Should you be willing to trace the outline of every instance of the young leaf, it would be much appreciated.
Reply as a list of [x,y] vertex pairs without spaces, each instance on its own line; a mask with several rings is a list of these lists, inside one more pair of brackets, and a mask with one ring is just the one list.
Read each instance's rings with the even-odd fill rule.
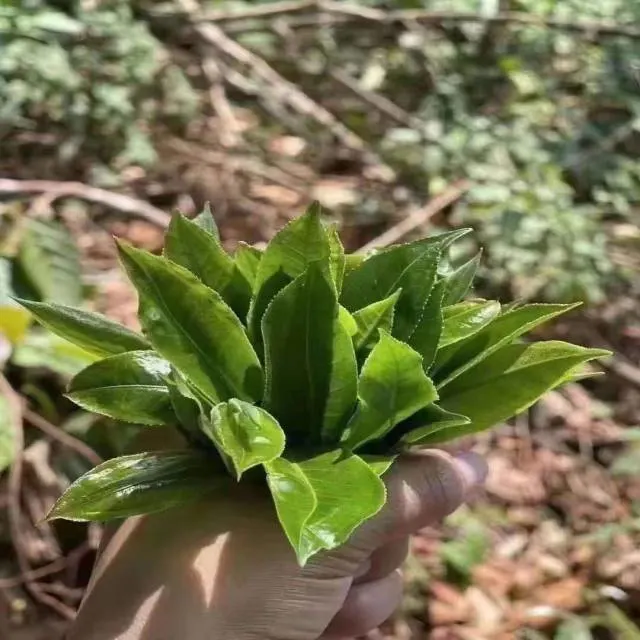
[[345,543],[357,527],[377,513],[384,504],[386,496],[385,486],[375,471],[357,455],[346,455],[340,449],[297,463],[314,491],[318,505],[305,523],[297,553],[300,562],[303,566],[309,558],[321,550],[331,550]]
[[327,443],[337,444],[357,402],[358,373],[356,356],[352,339],[340,316],[334,320],[332,356],[329,389],[323,417],[322,432],[322,440]]
[[435,284],[427,301],[423,309],[415,330],[409,338],[408,344],[422,356],[422,365],[425,372],[428,372],[432,364],[436,354],[442,330],[443,318],[442,299],[444,292],[444,281],[441,280]]
[[251,286],[234,261],[225,251],[216,238],[193,222],[180,215],[175,215],[172,219],[165,237],[165,255],[169,260],[186,268],[207,286],[219,293],[222,298],[242,320],[246,317],[251,297]]
[[364,261],[359,268],[349,273],[345,279],[341,299],[342,304],[350,311],[354,312],[390,296],[400,288],[402,292],[395,306],[393,334],[400,339],[407,339],[415,327],[425,302],[435,281],[437,265],[442,250],[439,243],[419,241],[413,243],[396,246],[373,255]]
[[121,259],[139,295],[139,317],[146,334],[157,352],[166,359],[203,394],[213,403],[233,397],[250,401],[260,400],[262,391],[262,373],[259,361],[237,317],[216,292],[202,284],[187,270],[165,259],[119,242]]
[[262,256],[262,251],[244,242],[239,242],[234,255],[234,260],[237,267],[248,282],[253,290],[257,276],[257,273]]
[[318,441],[322,430],[330,385],[334,345],[334,331],[338,314],[338,308],[334,286],[328,281],[326,271],[321,265],[314,263],[300,276],[276,295],[264,315],[262,327],[265,348],[266,378],[264,405],[267,410],[278,419],[290,439],[296,443]]
[[203,425],[204,431],[231,462],[238,480],[245,471],[260,464],[268,463],[281,455],[285,445],[285,435],[277,421],[269,413],[258,407],[236,399],[232,399],[227,402],[216,405],[211,412],[211,420]]
[[149,343],[141,336],[99,314],[53,303],[43,303],[19,299],[19,303],[29,310],[40,324],[60,337],[80,347],[89,353],[100,356],[108,356],[134,350],[143,350],[149,348]]
[[401,425],[405,433],[400,439],[397,446],[406,447],[422,445],[426,441],[435,433],[443,429],[459,427],[467,425],[471,422],[469,418],[465,416],[447,411],[435,404],[431,404],[417,412]]
[[577,366],[597,358],[607,356],[609,352],[598,349],[589,349],[558,341],[549,341],[529,344],[514,344],[505,346],[483,361],[480,365],[466,371],[442,390],[441,406],[448,411],[468,416],[471,424],[437,431],[429,442],[440,442],[469,433],[481,431],[527,409],[542,395],[563,382],[566,374]]
[[348,312],[342,305],[339,305],[338,314],[339,312],[339,320],[347,334],[352,338],[357,334],[358,330],[358,326],[355,319],[353,315]]
[[437,398],[437,393],[432,383],[423,371],[421,356],[407,345],[381,330],[380,340],[373,349],[365,362],[360,375],[358,393],[359,401],[358,408],[347,428],[343,439],[347,447],[353,450],[369,441],[384,437],[394,426]]
[[355,253],[351,254],[345,254],[345,277],[351,272],[356,270],[360,267],[363,262],[367,257],[365,254]]
[[74,377],[69,385],[68,396],[73,402],[85,409],[119,420],[136,424],[153,425],[175,424],[176,420],[165,379],[172,372],[169,363],[156,355],[153,351],[133,351],[106,358],[90,365]]
[[397,455],[359,455],[379,477],[382,477],[391,467],[397,458]]
[[475,334],[486,326],[498,316],[501,308],[499,303],[495,301],[481,302],[469,301],[451,305],[443,309],[443,325],[438,348],[443,348],[467,338]]
[[47,517],[48,521],[59,518],[77,521],[101,521],[157,512],[201,499],[214,492],[224,490],[228,482],[226,478],[218,476],[212,471],[211,459],[195,452],[185,451],[144,453],[113,458],[97,466],[74,482],[58,500]]
[[336,225],[330,225],[326,230],[327,235],[330,247],[330,267],[331,275],[336,287],[339,295],[342,287],[346,265],[346,258],[344,248],[341,241]]
[[445,277],[445,290],[443,300],[443,306],[447,306],[452,305],[462,300],[468,292],[471,286],[480,262],[482,252],[478,252],[474,257],[454,270]]
[[193,220],[195,224],[218,240],[219,240],[219,231],[209,203],[206,203],[201,213],[196,216]]
[[288,539],[296,553],[299,563],[303,564],[305,559],[300,552],[304,526],[307,521],[316,508],[318,502],[313,488],[298,464],[291,462],[284,458],[276,458],[265,465],[267,476],[267,482],[275,505],[278,518]]
[[294,279],[301,275],[310,263],[319,262],[329,264],[331,253],[331,246],[325,229],[322,224],[318,207],[312,205],[305,214],[289,223],[274,236],[263,253],[258,270],[254,287],[254,295],[249,314],[249,334],[255,345],[262,345],[261,323],[263,315],[274,296]]
[[530,304],[518,307],[497,317],[483,329],[469,338],[438,350],[433,371],[433,376],[439,389],[444,387],[457,377],[502,347],[541,324],[578,306],[580,302],[575,304]]
[[392,329],[395,305],[400,295],[402,290],[398,289],[391,295],[354,312],[353,317],[357,325],[357,332],[354,338],[354,345],[357,352],[363,349],[373,347],[379,336],[379,329],[383,329],[390,333]]

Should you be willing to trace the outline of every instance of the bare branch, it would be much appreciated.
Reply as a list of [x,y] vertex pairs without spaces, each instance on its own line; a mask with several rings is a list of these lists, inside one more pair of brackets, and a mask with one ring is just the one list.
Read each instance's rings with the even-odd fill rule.
[[0,194],[48,194],[48,201],[70,197],[97,203],[126,214],[142,218],[153,224],[163,227],[167,226],[170,219],[170,215],[146,202],[132,197],[77,182],[64,182],[41,180],[21,180],[0,178]]
[[464,180],[452,185],[434,198],[423,207],[410,212],[398,223],[359,249],[357,253],[365,253],[372,250],[388,246],[397,242],[410,233],[425,224],[442,210],[460,198],[469,188],[469,183]]

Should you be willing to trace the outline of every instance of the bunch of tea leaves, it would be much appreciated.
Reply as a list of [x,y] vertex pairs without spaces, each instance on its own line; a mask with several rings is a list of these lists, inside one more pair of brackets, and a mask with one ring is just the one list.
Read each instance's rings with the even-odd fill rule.
[[267,484],[284,531],[302,565],[315,553],[342,545],[361,523],[375,515],[385,503],[383,476],[400,453],[414,447],[431,447],[490,427],[528,408],[546,391],[582,375],[583,364],[608,353],[556,341],[527,343],[521,338],[537,326],[571,309],[573,305],[533,304],[503,308],[496,300],[464,299],[474,279],[478,256],[454,269],[449,266],[448,248],[469,230],[457,230],[364,255],[346,255],[335,228],[324,224],[316,205],[283,228],[262,251],[241,243],[232,256],[222,248],[213,217],[207,210],[193,221],[176,214],[167,232],[163,257],[118,242],[121,261],[138,293],[142,336],[95,314],[62,305],[21,301],[45,327],[102,359],[82,370],[70,383],[69,398],[85,409],[140,426],[172,425],[182,431],[185,450],[147,453],[111,459],[79,478],[56,503],[49,517],[77,520],[108,520],[164,510],[223,490],[234,480]]

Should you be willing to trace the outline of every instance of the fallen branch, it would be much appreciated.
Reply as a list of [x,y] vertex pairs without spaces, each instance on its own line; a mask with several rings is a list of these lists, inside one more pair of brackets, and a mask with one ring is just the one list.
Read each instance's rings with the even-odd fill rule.
[[423,225],[445,208],[460,198],[469,188],[469,184],[465,179],[452,185],[434,198],[423,207],[415,210],[406,215],[401,221],[359,249],[357,253],[364,253],[394,244],[410,233]]
[[10,534],[21,578],[28,592],[32,595],[34,599],[54,610],[66,619],[72,619],[76,616],[74,610],[54,597],[44,592],[36,581],[32,578],[31,569],[23,543],[24,537],[21,528],[22,513],[21,508],[22,460],[24,445],[23,418],[22,405],[20,397],[4,376],[0,372],[0,392],[5,398],[8,405],[9,419],[14,435],[15,456],[9,469],[7,509]]
[[383,164],[374,152],[369,150],[364,140],[354,133],[323,106],[313,100],[296,85],[282,76],[262,58],[250,51],[227,35],[222,29],[213,23],[202,20],[199,3],[195,0],[178,0],[178,4],[188,17],[197,35],[222,55],[245,67],[259,80],[265,84],[263,91],[269,92],[269,98],[292,109],[303,116],[308,117],[325,127],[346,147],[360,154],[366,162],[373,164]]
[[618,355],[614,355],[610,358],[602,360],[599,364],[604,368],[636,388],[640,390],[640,368]]
[[411,21],[425,25],[441,25],[449,23],[478,23],[492,25],[534,26],[592,36],[624,37],[635,39],[640,38],[640,27],[634,24],[628,24],[607,20],[574,20],[535,15],[523,12],[501,12],[489,17],[475,12],[433,11],[415,9],[397,10],[386,10],[360,6],[331,0],[319,0],[312,2],[302,0],[298,2],[280,2],[271,4],[265,7],[252,7],[243,11],[215,11],[203,13],[200,20],[224,24],[227,32],[232,33],[263,28],[256,24],[256,20],[272,20],[279,17],[292,16],[287,22],[291,28],[318,25],[344,24],[356,21],[364,21],[387,25],[401,24]]
[[43,180],[21,180],[0,178],[0,194],[47,194],[48,203],[61,198],[71,197],[97,203],[126,214],[142,218],[153,224],[163,227],[167,226],[170,219],[170,215],[146,202],[132,197],[76,182],[63,182]]
[[80,440],[71,435],[54,425],[38,414],[26,408],[22,412],[26,420],[32,425],[64,446],[76,452],[94,466],[100,464],[103,460],[94,450]]

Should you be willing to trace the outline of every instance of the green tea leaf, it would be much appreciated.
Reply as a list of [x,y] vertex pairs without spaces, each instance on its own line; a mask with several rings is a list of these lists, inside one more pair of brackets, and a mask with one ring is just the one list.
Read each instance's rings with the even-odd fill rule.
[[342,304],[352,313],[390,296],[401,288],[402,292],[395,306],[393,335],[401,339],[407,339],[416,326],[425,302],[435,281],[437,265],[442,249],[440,244],[422,240],[413,243],[396,246],[373,255],[365,260],[358,269],[350,272],[345,279],[341,299]]
[[314,263],[300,276],[276,295],[264,316],[262,326],[265,348],[266,380],[264,406],[280,423],[287,434],[288,440],[293,439],[294,443],[318,441],[322,432],[331,380],[331,372],[334,359],[334,332],[338,315],[338,306],[334,287],[322,266]]
[[350,254],[345,254],[345,277],[351,272],[357,270],[365,260],[367,256],[365,254],[354,253]]
[[244,400],[260,400],[262,393],[262,370],[257,356],[250,343],[238,318],[217,293],[204,285],[188,271],[164,258],[119,243],[121,259],[139,295],[139,317],[145,333],[158,353],[168,361],[213,403],[235,397]]
[[348,312],[342,305],[339,305],[339,320],[342,325],[344,329],[348,334],[351,339],[357,334],[358,330],[358,326],[355,319],[353,315]]
[[379,329],[383,329],[390,333],[392,329],[395,305],[403,290],[399,289],[396,292],[386,298],[382,299],[354,312],[353,317],[357,325],[357,332],[354,338],[354,343],[356,351],[373,347],[379,336]]
[[339,296],[342,287],[346,265],[346,260],[345,251],[340,238],[336,225],[330,225],[326,230],[330,248],[330,271]]
[[457,377],[477,364],[503,346],[530,331],[537,326],[576,307],[578,304],[530,304],[517,307],[498,316],[483,329],[469,338],[438,350],[433,370],[433,376],[439,389],[444,387]]
[[409,338],[408,344],[422,356],[422,365],[425,372],[429,371],[435,357],[442,331],[443,318],[442,299],[444,292],[444,282],[442,280],[435,284],[427,301],[423,309],[415,330]]
[[111,459],[97,466],[74,482],[58,500],[48,515],[48,520],[60,518],[76,521],[102,521],[158,512],[201,499],[217,491],[224,491],[229,480],[214,474],[211,458],[189,451],[170,451],[164,452],[135,454]]
[[327,233],[321,222],[319,209],[312,204],[305,214],[289,223],[274,236],[263,253],[258,270],[254,287],[254,296],[249,314],[249,334],[255,345],[262,345],[261,321],[267,307],[276,294],[294,279],[301,275],[311,263],[320,262],[328,265],[331,257],[331,247]]
[[176,420],[172,407],[165,379],[172,371],[169,363],[156,355],[153,351],[133,351],[103,359],[87,367],[73,378],[68,388],[68,398],[83,408],[121,421],[147,425],[175,424]]
[[209,203],[206,203],[201,213],[196,216],[192,221],[202,229],[219,240],[219,230]]
[[265,465],[268,485],[273,498],[279,520],[288,539],[296,553],[299,563],[303,564],[305,559],[301,553],[301,548],[304,525],[316,508],[317,504],[316,495],[309,481],[298,465],[283,458],[277,458]]
[[505,346],[486,359],[479,365],[468,370],[442,389],[440,403],[445,410],[469,416],[471,424],[440,430],[430,442],[440,442],[466,434],[481,431],[525,410],[545,393],[563,382],[567,372],[588,361],[608,355],[607,351],[580,347],[559,341],[550,341],[528,344],[515,344]]
[[15,302],[15,293],[12,282],[13,268],[12,261],[8,259],[0,257],[0,334],[4,335],[10,343],[15,345],[20,343],[24,337],[31,321],[31,317],[29,313]]
[[205,432],[232,463],[238,481],[244,472],[257,465],[270,462],[282,454],[285,444],[285,435],[277,421],[263,409],[236,399],[232,399],[227,402],[216,405],[211,412],[211,420],[204,428]]
[[359,402],[357,410],[346,430],[343,440],[350,449],[354,449],[370,441],[383,437],[397,424],[425,406],[437,399],[437,393],[432,383],[424,373],[421,356],[409,346],[381,330],[380,340],[373,349],[365,362],[360,375],[358,394]]
[[134,350],[149,349],[149,343],[140,335],[114,322],[99,314],[53,303],[43,303],[21,299],[17,300],[34,315],[37,321],[50,331],[90,353],[100,356],[108,356]]
[[304,565],[309,558],[324,549],[329,550],[339,547],[347,541],[358,526],[376,514],[385,503],[386,491],[384,484],[375,471],[357,455],[346,455],[340,450],[322,454],[297,464],[312,488],[317,500],[317,506],[305,523],[297,552],[300,563]]
[[471,286],[481,259],[482,252],[480,252],[471,259],[454,270],[445,277],[445,291],[443,299],[443,306],[447,306],[452,305],[462,300],[468,292]]
[[391,467],[397,458],[397,455],[359,455],[379,477],[382,477]]
[[322,432],[322,440],[328,443],[337,444],[357,402],[358,372],[356,356],[352,339],[339,315],[334,321],[332,355],[329,389],[323,417]]
[[237,267],[248,282],[253,291],[256,280],[259,266],[262,256],[262,251],[244,242],[239,242],[234,255],[234,260]]
[[499,303],[495,301],[481,302],[469,301],[451,305],[443,309],[443,326],[438,348],[443,348],[467,338],[475,334],[495,319],[500,313],[501,307]]
[[242,320],[246,317],[251,297],[251,285],[234,261],[225,251],[215,236],[202,229],[195,223],[180,215],[176,215],[172,219],[165,237],[165,255],[169,260],[186,268],[204,284],[219,293],[222,298]]
[[421,445],[436,432],[443,429],[460,427],[470,424],[470,419],[463,415],[447,411],[434,403],[420,410],[401,425],[406,432],[400,439],[398,444],[401,446],[416,446]]

